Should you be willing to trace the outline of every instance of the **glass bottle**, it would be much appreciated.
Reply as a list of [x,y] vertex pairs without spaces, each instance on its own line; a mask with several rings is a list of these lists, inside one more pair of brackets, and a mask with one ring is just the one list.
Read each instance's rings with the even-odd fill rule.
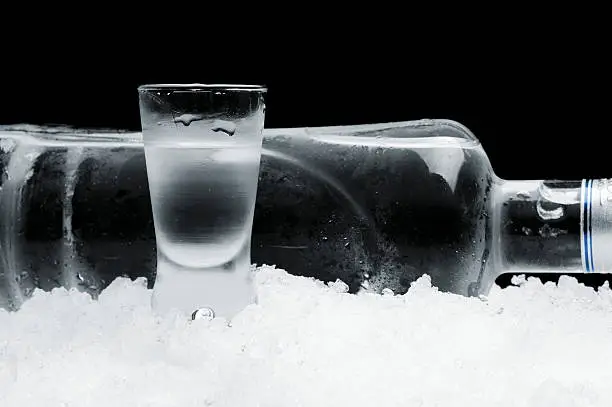
[[[351,291],[392,289],[397,295],[406,291],[415,279],[427,273],[439,289],[466,295],[486,294],[498,276],[504,273],[604,273],[612,271],[609,230],[612,189],[610,180],[505,180],[497,177],[478,139],[461,124],[446,120],[424,120],[407,122],[310,128],[265,129],[251,241],[252,263],[277,265],[292,274],[315,277],[323,281],[343,280]],[[50,129],[27,127],[0,128],[0,308],[16,308],[36,287],[49,290],[58,285],[75,284],[95,296],[118,276],[145,277],[152,288],[156,277],[156,243],[141,133],[106,132],[100,135],[73,129]]]

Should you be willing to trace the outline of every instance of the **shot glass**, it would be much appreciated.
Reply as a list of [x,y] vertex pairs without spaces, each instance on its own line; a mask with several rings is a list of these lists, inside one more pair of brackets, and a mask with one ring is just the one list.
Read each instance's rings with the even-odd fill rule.
[[159,84],[139,86],[138,90],[141,122],[157,247],[157,272],[153,290],[152,307],[159,313],[177,311],[195,318],[199,316],[231,318],[245,307],[257,301],[251,273],[250,245],[261,153],[265,111],[266,87],[246,85]]

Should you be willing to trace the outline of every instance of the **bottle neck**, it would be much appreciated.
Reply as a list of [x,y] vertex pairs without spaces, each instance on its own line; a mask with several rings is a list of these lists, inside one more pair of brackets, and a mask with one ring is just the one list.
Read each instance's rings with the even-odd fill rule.
[[576,181],[503,181],[499,183],[496,202],[499,213],[498,234],[497,261],[500,273],[541,273],[552,272],[573,273],[612,272],[612,182],[605,179]]

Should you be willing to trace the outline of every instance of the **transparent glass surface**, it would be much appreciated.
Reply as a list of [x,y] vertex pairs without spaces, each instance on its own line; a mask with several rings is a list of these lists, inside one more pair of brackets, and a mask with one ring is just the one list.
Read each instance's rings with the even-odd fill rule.
[[157,247],[157,279],[154,289],[154,305],[161,313],[173,308],[190,314],[197,309],[209,308],[217,315],[229,318],[255,300],[250,270],[250,244],[263,137],[265,88],[246,85],[147,85],[139,88],[141,122]]
[[[458,123],[445,120],[423,120],[405,122],[307,128],[265,129],[250,246],[252,263],[275,265],[293,274],[331,281],[342,279],[353,293],[364,290],[380,292],[386,287],[401,295],[420,276],[427,273],[441,290],[466,294],[471,283],[477,282],[481,274],[491,207],[490,192],[494,177],[482,148],[471,132]],[[54,287],[72,285],[96,295],[118,276],[146,277],[150,288],[164,280],[157,278],[158,244],[154,226],[142,133],[86,132],[78,129],[44,128],[29,126],[0,127],[0,281],[0,306],[15,308],[37,287],[48,290]],[[190,215],[198,222],[172,220],[167,228],[171,232],[201,231],[218,224],[204,197]],[[187,176],[166,178],[174,195],[187,193],[206,180]],[[173,110],[165,109],[166,114],[158,113],[145,126],[155,125],[160,117],[173,135],[177,127],[169,125]],[[207,266],[213,262],[205,259],[200,263],[181,266]],[[211,254],[211,259],[227,256],[228,251]]]

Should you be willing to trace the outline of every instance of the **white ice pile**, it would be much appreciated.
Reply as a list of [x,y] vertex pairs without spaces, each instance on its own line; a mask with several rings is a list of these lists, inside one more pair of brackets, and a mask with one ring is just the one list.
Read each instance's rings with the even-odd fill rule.
[[269,266],[256,270],[260,303],[249,307],[229,324],[222,320],[188,322],[178,318],[157,318],[150,309],[150,294],[141,281],[117,280],[95,302],[83,294],[58,289],[51,293],[39,292],[16,313],[0,312],[0,407],[54,406],[201,406],[264,407],[453,406],[500,406],[575,407],[612,406],[612,291],[606,286],[596,291],[566,277],[557,285],[531,280],[503,290],[496,288],[486,300],[439,293],[425,276],[418,280],[406,295],[347,294],[341,282],[329,285],[310,279],[292,276]]

